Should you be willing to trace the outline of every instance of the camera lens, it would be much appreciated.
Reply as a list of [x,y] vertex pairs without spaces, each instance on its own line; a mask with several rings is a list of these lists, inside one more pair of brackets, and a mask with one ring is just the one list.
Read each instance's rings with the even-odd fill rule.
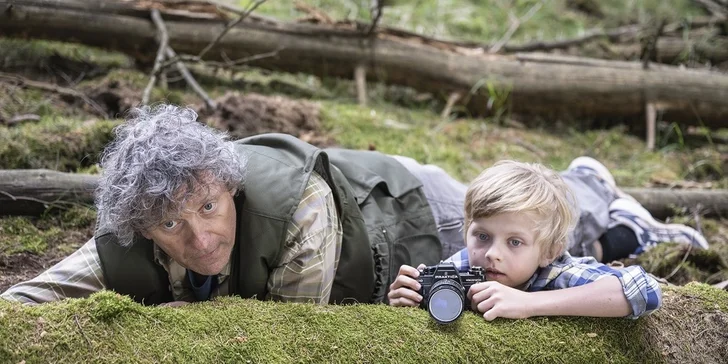
[[458,282],[448,279],[436,282],[432,288],[428,300],[427,307],[431,317],[439,323],[446,324],[454,321],[462,314],[464,307],[464,289]]

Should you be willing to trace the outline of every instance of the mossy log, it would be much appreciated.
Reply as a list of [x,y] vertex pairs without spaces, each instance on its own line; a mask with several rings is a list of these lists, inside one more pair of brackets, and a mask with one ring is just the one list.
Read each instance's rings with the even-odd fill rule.
[[[687,70],[665,66],[642,69],[639,63],[623,62],[599,65],[589,61],[563,62],[555,60],[530,60],[514,55],[490,55],[481,47],[468,47],[391,29],[379,28],[370,36],[363,27],[350,23],[323,25],[284,23],[256,18],[248,18],[230,30],[207,54],[210,60],[239,59],[262,53],[277,52],[278,56],[252,61],[251,65],[290,72],[303,72],[324,76],[352,78],[358,65],[366,65],[369,79],[408,86],[446,98],[453,92],[471,96],[463,98],[471,114],[491,114],[490,105],[508,105],[514,113],[553,118],[595,118],[616,121],[629,119],[643,122],[647,103],[657,105],[664,119],[716,127],[728,127],[728,75],[715,72]],[[160,1],[28,0],[18,1],[0,0],[0,32],[7,36],[73,41],[123,52],[150,63],[157,51],[156,29],[150,19],[150,7],[159,8],[167,25],[170,46],[181,54],[198,54],[222,32],[228,21],[225,15],[207,2],[181,1]]]
[[[40,169],[38,170],[0,170],[0,215],[38,215],[42,213],[49,207],[73,204],[93,204],[93,193],[99,177],[95,175],[59,172],[50,170]],[[623,190],[633,196],[649,210],[655,217],[662,218],[674,215],[676,208],[701,208],[697,211],[705,216],[728,216],[728,190],[684,190],[629,188]]]
[[433,323],[424,310],[413,308],[396,308],[382,305],[322,306],[307,304],[286,304],[227,298],[179,307],[143,307],[126,298],[107,291],[85,298],[35,306],[23,306],[16,303],[0,302],[0,363],[64,362],[211,363],[231,362],[240,363],[424,363],[555,363],[669,363],[702,362],[723,363],[728,362],[728,347],[723,329],[728,319],[728,292],[701,284],[691,284],[685,287],[665,288],[663,308],[649,316],[635,320],[621,318],[601,319],[597,318],[543,317],[519,320],[499,319],[489,322],[470,311],[452,326],[439,326]]

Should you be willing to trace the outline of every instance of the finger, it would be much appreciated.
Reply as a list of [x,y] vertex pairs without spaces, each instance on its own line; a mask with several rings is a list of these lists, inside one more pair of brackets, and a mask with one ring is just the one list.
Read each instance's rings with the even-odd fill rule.
[[405,287],[412,290],[419,291],[421,286],[419,282],[415,279],[409,276],[401,274],[395,280],[390,286],[390,291],[398,289],[402,287]]
[[418,265],[417,269],[418,271],[422,269],[426,268],[426,265],[422,263],[419,265]]
[[419,303],[411,300],[407,298],[401,297],[403,298],[398,298],[393,301],[390,301],[390,305],[397,307],[414,307],[419,306]]
[[477,307],[477,311],[485,314],[486,313],[494,307],[494,304],[493,300],[492,300],[487,299],[480,302],[475,306],[473,307]]
[[483,314],[483,318],[488,321],[493,321],[494,319],[498,317],[498,315],[495,309],[490,309]]
[[389,292],[388,297],[390,300],[390,302],[395,299],[399,299],[404,298],[409,300],[418,304],[422,300],[422,296],[417,292],[413,290],[406,288],[400,288]]
[[468,299],[472,299],[475,295],[485,290],[492,285],[492,282],[481,282],[475,284],[471,286],[467,293],[467,297]]
[[398,275],[406,275],[415,278],[419,277],[419,270],[414,268],[414,267],[407,265],[402,265],[399,270],[399,271]]

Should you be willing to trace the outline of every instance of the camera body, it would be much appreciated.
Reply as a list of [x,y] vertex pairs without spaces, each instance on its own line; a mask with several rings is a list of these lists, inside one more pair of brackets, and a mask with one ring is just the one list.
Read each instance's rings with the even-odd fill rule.
[[485,281],[484,270],[480,267],[471,267],[468,272],[460,273],[453,262],[441,262],[437,265],[424,267],[420,272],[418,280],[421,286],[419,293],[423,298],[419,307],[427,309],[433,319],[439,323],[444,324],[450,323],[459,318],[463,311],[470,309],[470,301],[466,297],[471,285]]

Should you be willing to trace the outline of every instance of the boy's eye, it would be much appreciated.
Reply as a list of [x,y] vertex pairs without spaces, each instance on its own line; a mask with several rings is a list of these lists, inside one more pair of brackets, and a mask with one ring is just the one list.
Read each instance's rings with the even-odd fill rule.
[[524,243],[521,242],[521,241],[513,239],[513,240],[510,241],[510,244],[515,247],[519,246]]
[[177,222],[173,220],[171,220],[164,223],[163,222],[163,226],[164,228],[169,230],[175,228],[177,224]]
[[477,235],[478,240],[483,241],[487,241],[489,239],[489,235],[487,234],[481,233]]

